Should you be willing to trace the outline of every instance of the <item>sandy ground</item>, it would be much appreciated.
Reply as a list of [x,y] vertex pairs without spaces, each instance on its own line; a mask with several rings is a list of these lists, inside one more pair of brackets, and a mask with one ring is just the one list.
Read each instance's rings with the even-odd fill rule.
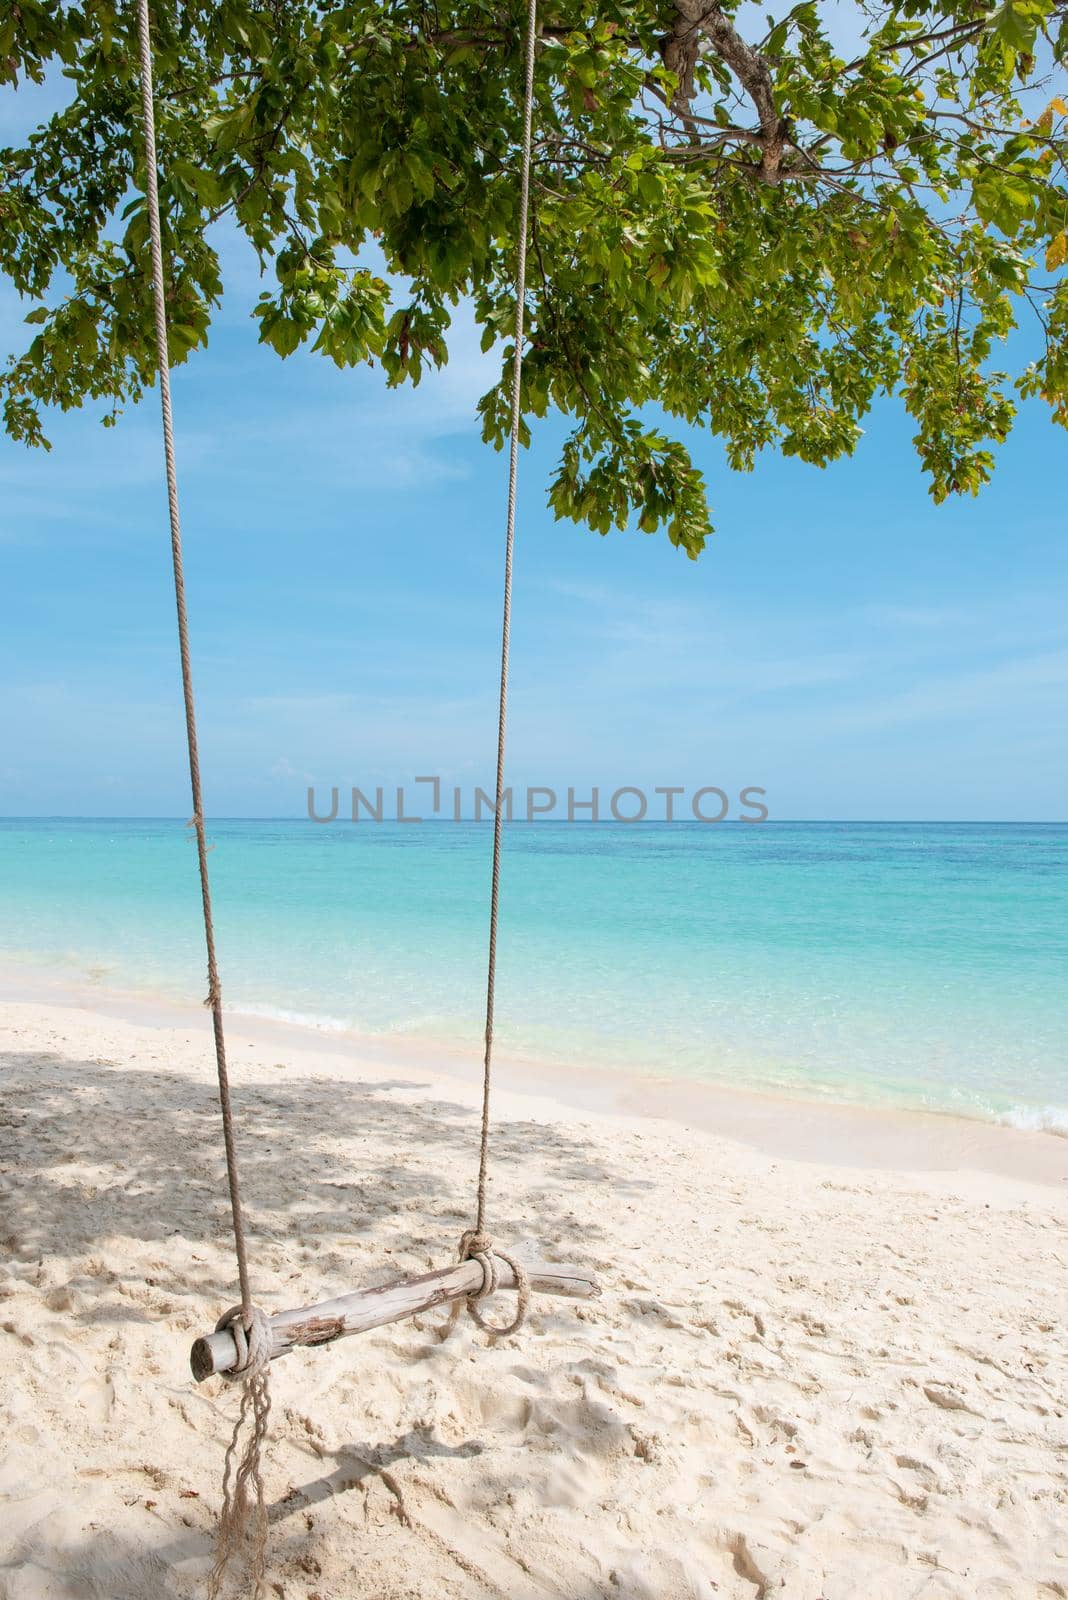
[[[441,1313],[275,1362],[269,1458],[273,1593],[288,1600],[755,1600],[922,1600],[1068,1595],[1068,1288],[1068,1140],[984,1130],[987,1171],[894,1171],[871,1122],[871,1160],[853,1121],[847,1157],[786,1159],[791,1129],[812,1121],[784,1104],[754,1116],[764,1135],[746,1143],[667,1117],[603,1114],[508,1090],[500,1096],[492,1213],[497,1236],[531,1256],[594,1267],[605,1293],[589,1305],[540,1299],[521,1334],[489,1345],[467,1324],[442,1344]],[[82,1010],[3,1003],[0,1018],[0,1598],[8,1600],[175,1600],[202,1594],[235,1390],[188,1378],[187,1346],[233,1298],[233,1271],[206,1016],[162,1028]],[[447,1261],[468,1218],[476,1140],[473,1085],[401,1057],[360,1062],[297,1032],[231,1031],[258,1299],[270,1311]]]

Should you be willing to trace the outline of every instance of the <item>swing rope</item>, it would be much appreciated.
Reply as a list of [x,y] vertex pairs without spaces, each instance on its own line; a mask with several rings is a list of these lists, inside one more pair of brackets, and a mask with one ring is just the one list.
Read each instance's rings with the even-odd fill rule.
[[[245,1555],[247,1592],[257,1600],[265,1582],[268,1521],[260,1463],[270,1412],[268,1377],[272,1344],[270,1321],[252,1298],[213,923],[188,626],[171,399],[167,317],[159,197],[149,0],[137,0],[143,133],[157,359],[187,747],[202,907],[219,1095],[240,1299],[215,1325],[233,1334],[239,1364],[227,1375],[244,1383],[239,1413],[225,1459],[222,1508],[215,1558],[209,1581],[209,1596],[219,1595],[232,1560]],[[535,62],[538,0],[529,0],[525,32],[524,85],[509,463],[494,822],[489,927],[480,1143],[475,1225],[460,1238],[459,1258],[477,1260],[484,1276],[477,1291],[453,1305],[454,1317],[465,1306],[478,1325],[496,1337],[516,1332],[525,1319],[530,1297],[529,1277],[520,1263],[497,1248],[487,1229],[487,1199],[491,1122],[491,1095],[510,646],[512,581],[517,501]],[[501,1328],[485,1320],[478,1304],[498,1288],[497,1258],[512,1267],[517,1288],[517,1310],[511,1322]]]
[[[515,540],[520,436],[527,255],[537,15],[537,0],[529,0],[526,25],[522,145],[514,334],[510,411],[510,439],[496,768],[483,1065],[480,1146],[474,1228],[465,1232],[460,1240],[459,1259],[476,1259],[483,1268],[483,1283],[472,1297],[456,1303],[448,1325],[450,1329],[464,1303],[475,1322],[486,1332],[503,1337],[518,1330],[525,1319],[531,1293],[526,1272],[519,1263],[496,1247],[487,1227],[487,1199],[491,1125],[491,1097],[502,839],[510,648],[513,561]],[[508,1326],[498,1327],[486,1322],[477,1303],[497,1288],[497,1274],[493,1262],[494,1255],[511,1265],[517,1284],[517,1310]]]
[[142,117],[151,257],[151,274],[173,570],[188,759],[208,973],[207,1004],[211,1010],[232,1227],[240,1290],[240,1304],[224,1314],[217,1325],[233,1331],[240,1364],[229,1376],[244,1383],[240,1408],[225,1460],[222,1512],[209,1592],[218,1595],[230,1561],[247,1545],[249,1591],[255,1598],[261,1593],[265,1570],[267,1516],[261,1470],[261,1451],[266,1438],[270,1406],[268,1377],[272,1335],[267,1315],[253,1304],[226,1051],[221,990],[216,956],[188,624],[171,399],[166,303],[158,186],[149,0],[138,0]]

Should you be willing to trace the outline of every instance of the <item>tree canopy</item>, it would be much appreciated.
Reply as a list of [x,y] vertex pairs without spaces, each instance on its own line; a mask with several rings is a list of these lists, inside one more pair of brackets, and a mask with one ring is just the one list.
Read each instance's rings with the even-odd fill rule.
[[[705,483],[670,419],[711,429],[739,469],[769,446],[821,466],[855,448],[865,414],[879,394],[899,395],[915,423],[915,447],[936,499],[980,488],[1015,417],[1015,396],[1041,395],[1068,426],[1068,105],[1061,94],[1068,35],[1067,0],[863,0],[847,8],[806,0],[770,15],[724,0],[543,0],[538,50],[523,412],[563,412],[571,425],[549,493],[554,511],[603,531],[635,521],[696,556],[710,528]],[[499,447],[508,431],[507,340],[513,320],[524,16],[514,0],[159,0],[154,9],[161,184],[173,363],[205,344],[224,290],[217,243],[228,218],[260,258],[268,285],[255,308],[261,339],[284,356],[306,343],[341,366],[373,361],[394,386],[447,359],[451,310],[469,300],[489,349],[503,347],[502,379],[480,402],[484,436]],[[16,0],[0,18],[0,81],[70,79],[69,102],[17,147],[0,150],[0,267],[29,301],[27,343],[0,374],[7,432],[44,446],[43,410],[100,401],[106,423],[155,380],[134,7],[109,0]],[[1034,313],[1037,360],[1012,373],[998,369],[999,342]]]

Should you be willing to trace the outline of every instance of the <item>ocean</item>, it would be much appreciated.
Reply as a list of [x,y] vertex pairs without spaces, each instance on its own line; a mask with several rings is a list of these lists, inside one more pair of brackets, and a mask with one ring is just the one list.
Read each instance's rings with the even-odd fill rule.
[[[942,1111],[1068,1133],[1068,825],[916,823],[606,824],[543,822],[506,829],[497,1000],[497,1048],[510,1059],[715,1081],[807,1098]],[[213,888],[223,990],[228,1009],[372,1038],[425,1041],[479,1057],[492,830],[488,823],[316,825],[308,821],[225,820],[211,823]],[[181,820],[0,820],[0,953],[8,991],[43,968],[65,982],[198,1002],[206,991],[193,837]]]

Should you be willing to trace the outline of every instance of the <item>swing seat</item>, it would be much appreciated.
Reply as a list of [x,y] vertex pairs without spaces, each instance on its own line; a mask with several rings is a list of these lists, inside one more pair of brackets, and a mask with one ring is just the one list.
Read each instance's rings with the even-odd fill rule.
[[[408,1318],[431,1308],[477,1295],[483,1284],[483,1269],[477,1260],[469,1259],[444,1268],[372,1288],[361,1289],[323,1302],[277,1313],[270,1318],[273,1360],[294,1348],[320,1345]],[[601,1291],[595,1278],[581,1268],[541,1263],[526,1270],[532,1291],[572,1299],[597,1299]],[[233,1333],[224,1328],[195,1340],[190,1353],[191,1369],[196,1382],[234,1370],[240,1362]],[[509,1290],[518,1287],[511,1264],[497,1257],[498,1286]]]

